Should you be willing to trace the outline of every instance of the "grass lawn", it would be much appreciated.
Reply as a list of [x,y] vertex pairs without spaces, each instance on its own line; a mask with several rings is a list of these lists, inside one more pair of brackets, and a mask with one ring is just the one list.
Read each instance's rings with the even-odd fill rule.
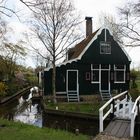
[[[60,130],[56,130],[48,128],[40,128],[33,126],[17,122],[17,123],[14,122],[1,119],[0,120],[0,140],[89,140],[90,138],[88,136],[84,135],[78,135],[78,136],[74,134],[64,131]],[[2,127],[3,126],[5,127]]]
[[45,102],[45,108],[50,109],[56,109],[56,106],[58,106],[58,109],[63,111],[78,112],[85,113],[89,113],[95,115],[99,115],[99,108],[105,103],[101,102],[95,102],[97,101],[93,102],[86,103],[84,102],[74,103],[70,102],[72,103],[64,102],[60,102],[56,104],[50,103],[46,101]]

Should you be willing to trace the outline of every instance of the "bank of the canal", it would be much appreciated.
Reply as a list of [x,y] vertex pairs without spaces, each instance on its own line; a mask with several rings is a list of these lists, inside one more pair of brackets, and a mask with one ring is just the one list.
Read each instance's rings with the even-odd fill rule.
[[[99,104],[95,103],[59,103],[55,104],[55,105],[49,102],[47,105],[44,101],[44,110],[45,114],[43,118],[44,118],[43,122],[45,127],[45,125],[52,128],[57,128],[65,130],[72,132],[76,132],[77,128],[80,133],[95,137],[96,136],[97,136],[95,140],[104,140],[118,140],[118,138],[112,137],[111,136],[109,137],[106,136],[101,134],[100,136],[99,131],[99,116],[97,113],[97,109],[98,111],[101,105],[99,102]],[[140,119],[137,118],[136,120],[135,131],[135,140],[139,140],[140,138]],[[104,127],[106,127],[111,120],[112,119],[108,118],[104,121]],[[124,140],[129,140],[127,139],[121,139]],[[93,109],[96,108],[96,111]],[[85,107],[82,106],[86,106],[86,110]]]
[[[51,128],[60,129],[68,131],[75,133],[77,131],[80,133],[94,137],[99,133],[99,121],[98,108],[100,108],[101,104],[96,102],[96,103],[89,102],[71,103],[64,102],[60,102],[54,105],[53,103],[48,102],[44,101],[43,108],[44,106],[43,117],[43,126],[46,126]],[[108,119],[106,119],[104,124],[106,127],[110,120]]]
[[56,130],[48,128],[41,128],[25,124],[18,122],[9,121],[1,119],[0,120],[0,140],[90,140],[90,137],[85,135],[80,134],[78,135],[68,132],[60,130]]

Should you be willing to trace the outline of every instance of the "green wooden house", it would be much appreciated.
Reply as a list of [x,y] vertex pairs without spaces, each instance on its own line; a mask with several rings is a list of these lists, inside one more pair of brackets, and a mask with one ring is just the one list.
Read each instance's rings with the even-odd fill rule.
[[[93,33],[92,32],[92,19],[88,16],[86,19],[86,38],[74,47],[69,49],[66,61],[56,67],[56,95],[61,95],[67,97],[68,101],[79,101],[81,95],[89,95],[100,94],[102,99],[106,99],[110,98],[112,93],[115,90],[120,91],[129,90],[130,72],[130,67],[131,59],[125,51],[114,39],[110,29],[103,27],[100,28]],[[52,69],[47,67],[44,71],[44,94],[49,96],[52,92]]]

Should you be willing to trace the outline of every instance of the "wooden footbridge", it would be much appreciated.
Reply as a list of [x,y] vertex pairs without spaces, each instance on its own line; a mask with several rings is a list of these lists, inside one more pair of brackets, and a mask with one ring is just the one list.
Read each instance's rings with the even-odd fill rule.
[[[120,138],[127,138],[134,137],[135,120],[137,115],[139,114],[139,106],[140,96],[134,101],[136,102],[132,102],[132,99],[128,92],[129,91],[125,91],[114,97],[113,97],[102,106],[99,110],[99,120],[100,118],[99,131],[103,134],[110,136],[112,136]],[[104,129],[104,121],[110,114],[111,121],[108,126]]]

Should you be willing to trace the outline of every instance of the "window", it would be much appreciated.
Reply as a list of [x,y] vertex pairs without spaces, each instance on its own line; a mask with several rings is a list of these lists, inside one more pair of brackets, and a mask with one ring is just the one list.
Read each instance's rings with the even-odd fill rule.
[[102,42],[104,41],[100,42],[100,54],[111,54],[111,44],[108,42]]
[[125,76],[126,66],[124,65],[114,65],[114,82],[117,83],[125,83]]
[[99,83],[99,64],[92,64],[91,67],[91,83]]

